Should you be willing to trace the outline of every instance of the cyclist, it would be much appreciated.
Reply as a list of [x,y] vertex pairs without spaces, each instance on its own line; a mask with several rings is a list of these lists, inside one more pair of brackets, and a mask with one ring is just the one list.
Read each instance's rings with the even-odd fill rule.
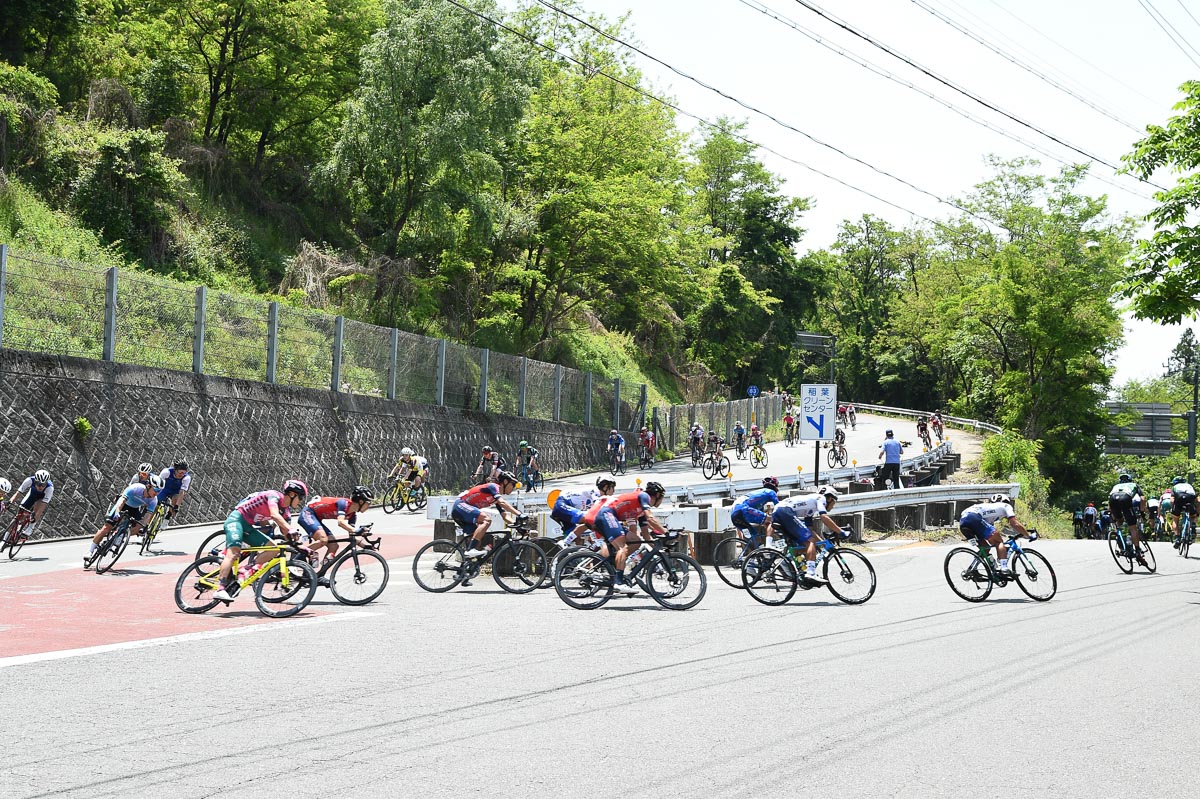
[[847,406],[843,404],[838,404],[836,411],[836,422],[845,426],[849,423]]
[[856,429],[856,412],[855,407],[851,404],[847,404],[847,413],[849,422],[851,427]]
[[1128,554],[1138,551],[1140,547],[1140,536],[1138,510],[1135,504],[1135,498],[1142,494],[1142,490],[1128,473],[1122,473],[1118,479],[1118,483],[1111,489],[1109,497],[1109,509],[1114,520],[1119,524],[1123,522],[1128,526],[1132,540],[1132,549]]
[[708,432],[707,443],[707,451],[713,454],[715,460],[718,461],[722,458],[722,448],[725,441],[714,430]]
[[6,499],[8,494],[12,489],[11,483],[6,478],[0,477],[0,512],[3,512],[7,506]]
[[352,537],[356,532],[357,513],[368,510],[375,496],[368,486],[358,485],[353,488],[350,498],[330,497],[313,498],[299,513],[299,525],[311,540],[308,550],[319,563],[320,556],[317,551],[322,547],[327,547],[327,558],[333,558],[338,550],[338,542],[331,537],[331,532],[323,523],[328,520],[335,520],[340,528]]
[[1083,510],[1083,519],[1087,537],[1093,539],[1096,537],[1097,511],[1094,502],[1089,502]]
[[837,428],[835,425],[834,438],[836,447],[840,448],[845,446],[846,435],[844,428]]
[[1174,536],[1174,532],[1177,528],[1173,521],[1173,506],[1174,496],[1171,489],[1167,489],[1160,495],[1160,513],[1163,519],[1164,526],[1171,535]]
[[637,490],[614,496],[606,502],[595,504],[584,516],[583,523],[602,536],[609,546],[609,559],[617,571],[613,590],[625,595],[635,594],[637,589],[625,583],[623,569],[630,553],[625,524],[636,521],[640,532],[645,533],[649,528],[660,534],[666,534],[666,527],[654,517],[649,509],[659,507],[665,495],[665,490],[661,484],[655,481],[649,481],[644,490]]
[[1193,528],[1196,520],[1197,505],[1196,500],[1197,494],[1195,489],[1183,476],[1177,476],[1173,479],[1171,492],[1172,496],[1171,509],[1174,519],[1174,528],[1176,532],[1175,549],[1179,546],[1178,534],[1182,533],[1181,518],[1185,512]]
[[652,462],[655,458],[656,442],[654,434],[644,425],[639,432],[639,445],[646,450]]
[[763,478],[762,488],[737,498],[733,506],[730,517],[731,524],[739,531],[739,535],[750,542],[750,549],[760,546],[758,531],[764,528],[768,521],[769,513],[768,509],[779,502],[778,491],[779,483],[776,477],[770,476]]
[[498,508],[504,521],[511,524],[512,518],[519,514],[517,510],[501,497],[510,494],[517,484],[517,478],[509,472],[503,470],[498,476],[498,482],[488,482],[462,492],[455,501],[451,516],[465,534],[471,536],[471,544],[464,554],[465,558],[479,558],[485,556],[491,547],[483,545],[483,539],[491,524],[491,516],[482,512],[482,509],[494,506]]
[[1083,509],[1077,506],[1073,513],[1072,519],[1073,523],[1074,535],[1076,539],[1080,539],[1084,537],[1084,522]]
[[1098,526],[1099,528],[1099,534],[1101,538],[1105,538],[1112,524],[1113,518],[1110,509],[1106,508],[1100,513]]
[[[429,466],[428,461],[425,457],[416,455],[412,448],[407,446],[401,449],[401,456],[396,465],[387,476],[388,481],[397,479],[401,482],[407,482],[414,489],[422,485],[427,474]],[[406,476],[400,478],[401,473]]]
[[737,420],[732,431],[735,437],[735,445],[738,450],[744,449],[745,445],[746,428],[743,425],[742,421]]
[[130,480],[129,485],[139,484],[146,485],[150,482],[150,478],[154,470],[151,462],[143,462],[138,467],[137,473]]
[[689,434],[689,440],[691,448],[698,452],[703,450],[704,432],[704,428],[698,423],[694,423],[691,428]]
[[34,474],[26,478],[9,499],[9,503],[16,502],[22,496],[19,507],[24,510],[29,511],[33,516],[33,523],[27,527],[23,537],[30,538],[36,530],[54,494],[54,486],[49,472],[44,469],[38,469]]
[[918,438],[924,442],[927,448],[931,447],[928,425],[927,420],[923,417],[918,419],[916,426],[917,428]]
[[823,539],[819,531],[811,528],[815,521],[820,521],[826,529],[831,530],[840,537],[844,535],[842,528],[833,521],[829,514],[839,496],[833,486],[822,486],[814,493],[798,495],[784,500],[776,505],[765,530],[769,540],[777,527],[782,531],[784,539],[793,546],[805,546],[806,572],[804,576],[811,580],[817,579],[816,542]]
[[[272,489],[252,493],[238,503],[225,520],[226,549],[220,572],[221,587],[212,598],[229,603],[238,595],[239,585],[232,572],[233,563],[240,555],[243,546],[268,546],[272,541],[258,526],[273,524],[282,536],[289,537],[291,510],[302,508],[309,492],[307,485],[298,479],[288,479],[283,485],[281,491]],[[250,574],[259,560],[266,562],[279,555],[279,550],[266,550],[258,553],[241,564],[241,573]]]
[[159,494],[163,488],[164,482],[160,475],[151,474],[145,484],[138,482],[132,483],[124,489],[107,511],[104,522],[92,539],[89,550],[84,559],[85,567],[94,557],[100,543],[119,521],[123,514],[131,519],[128,535],[132,536],[140,534],[145,514],[154,512],[159,502]]
[[757,424],[752,424],[749,432],[750,442],[751,446],[763,446],[763,433]]
[[163,469],[159,476],[164,482],[164,487],[159,494],[159,502],[168,505],[168,520],[173,519],[178,510],[190,487],[192,476],[187,462],[183,460],[178,460],[171,467]]
[[940,408],[934,411],[930,418],[930,424],[940,443],[944,437],[944,424],[941,415],[941,411]]
[[583,515],[596,503],[615,494],[616,482],[610,476],[602,476],[597,479],[595,489],[585,489],[568,493],[560,493],[551,512],[551,518],[561,525],[565,538],[564,545],[569,545],[574,540],[575,530],[582,522]]
[[620,435],[616,429],[611,429],[607,441],[607,450],[609,454],[618,453],[619,462],[624,462],[625,458],[625,443],[624,438]]
[[522,439],[519,443],[515,459],[517,470],[517,475],[521,480],[522,484],[527,487],[531,481],[530,475],[538,471],[539,453],[536,448],[532,447],[527,440]]
[[1160,520],[1159,515],[1161,502],[1158,496],[1153,494],[1148,497],[1146,502],[1147,520],[1147,528],[1152,534],[1157,532]]
[[960,531],[967,539],[976,538],[980,543],[996,547],[999,568],[1002,573],[1008,571],[1007,547],[1000,532],[994,526],[1001,521],[1006,521],[1014,530],[1023,535],[1027,534],[1027,530],[1016,517],[1011,498],[1005,494],[993,494],[986,503],[977,503],[966,508],[960,516],[959,525]]
[[484,478],[484,482],[494,483],[503,469],[506,463],[499,453],[489,446],[482,447],[482,454],[480,463],[474,475],[476,479]]
[[784,414],[783,421],[785,425],[785,434],[787,439],[792,440],[794,436],[794,429],[795,419],[790,409]]

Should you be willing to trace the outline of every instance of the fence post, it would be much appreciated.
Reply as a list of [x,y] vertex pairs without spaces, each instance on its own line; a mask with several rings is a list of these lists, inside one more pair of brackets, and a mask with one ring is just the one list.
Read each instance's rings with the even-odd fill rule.
[[117,308],[117,282],[118,276],[116,267],[110,267],[106,271],[105,303],[103,345],[102,356],[105,361],[115,361],[115,348]]
[[614,377],[613,386],[614,397],[613,402],[612,427],[620,431],[620,379]]
[[641,409],[640,414],[640,426],[646,426],[647,416],[648,394],[647,386],[643,383],[640,388],[640,397],[639,404]]
[[481,372],[479,394],[479,411],[486,413],[488,409],[488,383],[489,361],[489,350],[484,348],[481,352]]
[[8,255],[8,245],[4,244],[0,244],[0,347],[3,347],[3,333],[4,311],[6,287],[7,257]]
[[344,326],[344,317],[339,315],[334,319],[334,335],[331,376],[331,386],[333,391],[337,392],[341,391],[341,375],[343,348]]
[[440,339],[438,348],[435,387],[435,402],[437,406],[445,406],[445,376],[447,356],[447,339]]
[[735,421],[732,417],[733,413],[733,402],[725,402],[726,412],[726,421],[725,419],[726,428],[724,438],[728,441],[732,440],[732,422]]
[[522,356],[520,367],[519,384],[519,391],[517,407],[517,415],[521,417],[526,416],[526,407],[527,375],[528,359],[526,356]]
[[279,315],[279,307],[277,302],[270,302],[268,308],[267,347],[267,383],[272,384],[277,383],[278,339]]
[[204,346],[206,331],[206,310],[207,306],[206,287],[202,285],[196,288],[195,297],[194,325],[193,334],[193,348],[192,371],[196,374],[203,374]]
[[591,371],[585,373],[585,394],[584,417],[584,426],[592,426],[592,385],[593,377]]
[[553,421],[561,421],[561,396],[562,392],[563,368],[561,364],[555,364],[554,390]]
[[398,329],[392,328],[390,332],[389,363],[387,380],[386,395],[387,399],[391,400],[395,400],[395,394],[397,375],[398,357],[399,335]]

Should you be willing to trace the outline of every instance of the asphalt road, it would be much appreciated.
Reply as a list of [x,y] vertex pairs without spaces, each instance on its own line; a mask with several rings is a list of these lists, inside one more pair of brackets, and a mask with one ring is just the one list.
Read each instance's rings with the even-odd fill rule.
[[[337,607],[324,590],[300,618],[263,622],[247,597],[224,612],[196,618],[174,612],[168,591],[181,554],[130,562],[113,574],[98,576],[64,568],[0,579],[1,797],[330,797],[731,796],[1070,797],[1183,795],[1200,775],[1192,745],[1198,689],[1192,672],[1200,658],[1200,561],[1181,559],[1159,543],[1159,574],[1119,574],[1102,542],[1038,542],[1057,569],[1060,593],[1049,603],[1033,603],[1010,585],[979,606],[953,596],[942,577],[943,545],[917,545],[870,553],[880,584],[874,599],[860,608],[841,605],[823,590],[801,593],[783,608],[764,607],[710,575],[707,597],[691,612],[665,611],[640,595],[592,612],[570,610],[550,590],[522,596],[505,595],[487,580],[438,596],[415,587],[403,549],[423,537],[398,535],[391,539],[392,583],[378,602],[363,609]],[[12,643],[50,639],[56,647],[18,655]],[[42,629],[22,630],[23,618],[46,612]],[[175,532],[169,550],[183,552],[189,531]],[[65,639],[52,625],[76,625]]]

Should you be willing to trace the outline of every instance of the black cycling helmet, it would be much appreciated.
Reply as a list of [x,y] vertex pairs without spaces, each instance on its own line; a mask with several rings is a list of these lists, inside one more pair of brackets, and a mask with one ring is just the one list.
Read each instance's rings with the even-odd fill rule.
[[370,502],[374,500],[374,496],[373,492],[369,487],[361,485],[356,485],[352,491],[351,496],[351,500],[358,503],[365,502]]
[[1172,485],[1177,485],[1186,482],[1185,478],[1181,476],[1175,476],[1172,481]]
[[773,476],[768,476],[763,478],[762,484],[765,488],[769,488],[777,491],[779,487],[779,482],[777,478]]
[[1128,483],[1133,481],[1133,477],[1127,473],[1120,474],[1118,479],[1120,483]]
[[494,450],[489,446],[484,446],[482,449],[483,453],[490,453]]
[[187,462],[183,460],[180,460],[175,462],[172,466],[173,470],[182,470],[186,471],[190,468]]
[[506,470],[500,472],[497,478],[499,482],[504,482],[506,481],[516,485],[518,481],[515,475],[511,472]]
[[665,495],[665,490],[663,486],[656,481],[649,481],[645,488],[645,492],[653,496],[661,497]]
[[617,482],[610,477],[606,476],[599,476],[596,481],[596,487],[602,490],[605,485],[611,485],[615,487],[616,483]]

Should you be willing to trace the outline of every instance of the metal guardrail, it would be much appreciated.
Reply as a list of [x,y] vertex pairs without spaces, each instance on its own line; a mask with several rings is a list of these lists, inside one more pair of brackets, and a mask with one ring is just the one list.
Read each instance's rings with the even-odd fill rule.
[[[859,403],[851,403],[856,409],[891,415],[915,418],[928,416],[929,412],[878,405]],[[945,422],[971,428],[976,431],[982,431],[997,434],[1002,433],[1003,429],[996,425],[976,420],[942,414],[942,418]]]

